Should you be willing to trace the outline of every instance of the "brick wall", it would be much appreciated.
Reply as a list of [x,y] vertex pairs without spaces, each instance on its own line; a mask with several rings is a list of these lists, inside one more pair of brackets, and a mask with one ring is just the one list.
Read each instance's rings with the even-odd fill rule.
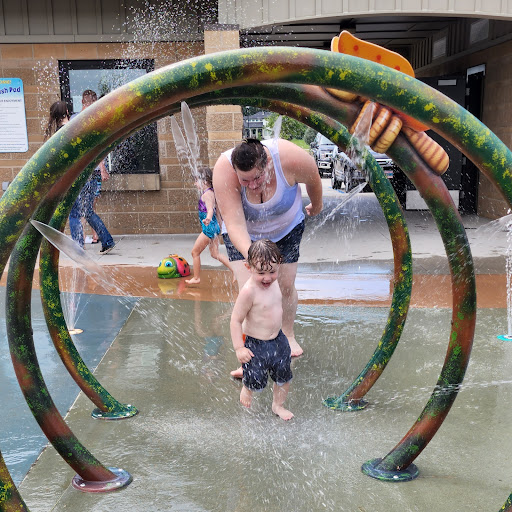
[[[0,181],[11,181],[26,162],[43,143],[43,131],[46,123],[50,105],[60,99],[58,72],[58,59],[93,60],[124,58],[153,58],[157,68],[204,53],[204,47],[201,43],[158,43],[136,44],[119,43],[49,44],[0,44],[0,76],[19,78],[23,80],[29,144],[29,151],[25,153],[0,154]],[[180,233],[197,232],[197,192],[192,181],[190,170],[179,163],[173,141],[169,117],[158,121],[159,156],[160,162],[160,190],[143,190],[129,191],[115,190],[103,192],[97,203],[96,211],[100,214],[112,234],[147,233]],[[192,110],[201,144],[201,159],[203,164],[209,163],[208,152],[206,107]],[[182,126],[181,115],[177,115],[178,122]]]
[[[241,140],[243,124],[243,118],[240,106],[230,105],[206,106],[206,123],[208,134],[208,143],[209,165],[213,167],[219,155],[223,152],[233,147]],[[239,33],[237,25],[219,25],[205,26],[205,54],[208,54],[220,51],[239,48]]]

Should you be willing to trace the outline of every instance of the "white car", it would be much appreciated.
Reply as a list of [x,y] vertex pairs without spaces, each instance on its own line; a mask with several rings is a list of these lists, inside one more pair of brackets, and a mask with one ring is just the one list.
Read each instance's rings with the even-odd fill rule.
[[[364,172],[356,166],[346,154],[342,152],[338,152],[334,164],[333,171],[331,177],[331,185],[333,189],[341,189],[343,183],[347,193],[360,183],[368,180]],[[388,179],[393,178],[396,167],[392,159],[385,154],[377,153],[370,149],[370,152],[380,165]]]
[[338,151],[338,146],[319,133],[318,133],[314,141],[311,145],[311,149],[321,178],[326,173],[332,176],[334,164],[337,157]]

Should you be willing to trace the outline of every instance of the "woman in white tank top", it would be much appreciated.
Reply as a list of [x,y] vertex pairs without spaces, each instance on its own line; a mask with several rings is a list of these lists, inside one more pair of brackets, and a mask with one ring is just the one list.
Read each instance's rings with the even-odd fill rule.
[[[317,215],[322,209],[322,185],[314,159],[305,151],[289,141],[280,139],[262,142],[249,140],[238,145],[235,149],[223,153],[218,159],[213,171],[213,183],[217,201],[224,223],[225,245],[240,289],[250,276],[244,263],[251,241],[262,238],[268,238],[277,243],[283,255],[284,261],[279,270],[279,282],[283,296],[283,331],[288,338],[293,356],[302,355],[302,348],[296,343],[293,326],[297,307],[297,292],[295,286],[300,241],[304,226],[300,183],[304,183],[311,202],[304,208],[308,216]],[[241,377],[241,368],[231,374]]]

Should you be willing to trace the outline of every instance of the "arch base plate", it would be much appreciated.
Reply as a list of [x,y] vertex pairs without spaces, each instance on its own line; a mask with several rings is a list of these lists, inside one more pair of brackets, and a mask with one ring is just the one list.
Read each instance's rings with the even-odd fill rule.
[[373,478],[383,481],[392,481],[396,482],[413,480],[419,475],[419,471],[416,465],[412,464],[402,470],[385,470],[378,467],[382,460],[380,457],[369,461],[363,464],[361,469],[364,474]]
[[116,475],[114,479],[106,481],[89,481],[85,480],[78,474],[73,477],[72,481],[72,485],[74,488],[83,492],[99,493],[115,491],[127,486],[132,482],[132,476],[126,471],[122,469],[113,467],[106,468]]
[[323,400],[323,405],[333,410],[348,411],[356,411],[364,409],[368,406],[368,402],[363,399],[356,400],[344,401],[339,397],[329,397]]
[[123,406],[123,407],[116,411],[103,411],[98,408],[96,408],[92,411],[91,416],[96,419],[107,420],[120,420],[130,418],[138,414],[139,411],[135,407],[131,405]]

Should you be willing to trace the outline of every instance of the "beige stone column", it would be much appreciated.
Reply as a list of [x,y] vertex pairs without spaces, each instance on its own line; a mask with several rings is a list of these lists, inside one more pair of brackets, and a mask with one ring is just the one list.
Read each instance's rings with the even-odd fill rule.
[[[206,122],[208,137],[208,152],[209,164],[212,168],[219,155],[223,152],[235,146],[242,138],[243,119],[240,106],[228,105],[221,105],[217,106],[207,106]],[[204,33],[204,50],[206,54],[239,48],[239,32],[238,25],[228,25],[216,24],[214,25],[206,25]]]

